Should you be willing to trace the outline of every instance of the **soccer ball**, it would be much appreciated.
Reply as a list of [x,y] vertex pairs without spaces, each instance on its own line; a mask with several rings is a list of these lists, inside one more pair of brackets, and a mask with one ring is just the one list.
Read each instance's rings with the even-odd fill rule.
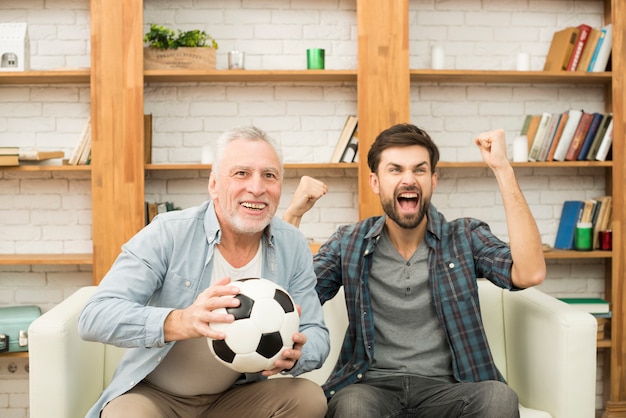
[[240,293],[235,296],[222,296],[226,297],[234,297],[240,300],[240,306],[235,308],[219,308],[214,311],[218,313],[228,313],[234,315],[235,319],[233,323],[210,323],[211,328],[225,333],[227,337],[223,340],[207,339],[211,351],[219,361],[235,371],[242,373],[254,373],[274,368],[274,362],[281,357],[283,349],[293,347],[292,335],[299,330],[299,318],[293,299],[285,290],[270,280],[259,278],[250,278],[234,281],[230,284],[240,288]]

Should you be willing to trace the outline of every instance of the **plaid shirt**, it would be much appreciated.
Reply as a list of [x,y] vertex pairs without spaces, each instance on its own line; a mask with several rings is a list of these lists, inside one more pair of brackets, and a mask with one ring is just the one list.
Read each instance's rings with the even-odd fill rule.
[[[508,246],[492,234],[487,224],[472,218],[461,218],[448,223],[441,213],[431,204],[428,214],[427,232],[425,242],[429,249],[429,281],[432,301],[439,321],[447,336],[451,352],[454,377],[461,382],[471,382],[487,380],[504,380],[494,363],[483,327],[479,304],[477,278],[484,277],[503,288],[514,289],[511,278],[512,257]],[[349,324],[337,364],[324,386],[327,397],[331,397],[340,389],[361,379],[365,374],[374,356],[374,321],[368,284],[368,277],[376,245],[383,229],[386,217],[370,217],[357,223],[340,227],[320,249],[314,259],[314,265],[318,281],[316,289],[322,303],[332,298],[343,284],[344,288]]]

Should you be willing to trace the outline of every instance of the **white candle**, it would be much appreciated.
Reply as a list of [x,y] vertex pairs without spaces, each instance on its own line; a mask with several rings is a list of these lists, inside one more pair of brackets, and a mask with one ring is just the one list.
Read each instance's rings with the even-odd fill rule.
[[513,162],[528,162],[528,139],[526,135],[522,135],[515,138],[513,144]]
[[516,67],[517,71],[529,71],[530,69],[530,57],[528,53],[524,53],[522,52],[517,55],[517,65]]
[[213,153],[213,149],[211,145],[205,145],[202,147],[201,156],[201,163],[204,164],[211,164],[213,161],[214,156]]
[[440,46],[433,46],[431,53],[431,68],[437,70],[444,69],[445,65],[445,54],[443,48]]

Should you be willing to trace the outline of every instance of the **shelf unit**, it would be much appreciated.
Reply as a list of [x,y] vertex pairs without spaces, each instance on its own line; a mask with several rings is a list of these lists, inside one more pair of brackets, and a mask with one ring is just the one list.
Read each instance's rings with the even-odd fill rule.
[[[146,171],[166,170],[211,169],[207,164],[143,164],[143,90],[145,82],[292,82],[299,81],[326,82],[356,82],[357,87],[360,142],[358,165],[296,164],[286,167],[297,169],[358,169],[359,216],[363,218],[381,213],[378,197],[371,193],[367,179],[366,151],[378,132],[395,123],[410,121],[410,83],[484,83],[605,85],[615,119],[614,132],[613,162],[515,163],[513,167],[603,167],[607,173],[607,191],[613,192],[613,252],[548,251],[545,257],[549,259],[598,258],[607,259],[606,295],[612,305],[611,339],[598,343],[606,355],[607,379],[604,389],[607,399],[604,417],[626,417],[626,292],[622,281],[626,270],[626,241],[622,237],[626,215],[623,186],[626,182],[624,137],[626,114],[625,56],[626,4],[620,0],[604,0],[607,21],[613,22],[613,73],[581,73],[451,70],[416,70],[409,67],[409,0],[370,1],[357,0],[358,66],[356,70],[249,71],[143,71],[143,0],[91,0],[91,68],[87,70],[33,71],[18,73],[0,73],[0,84],[90,84],[92,128],[94,161],[91,167],[46,166],[6,168],[19,171],[54,170],[87,170],[91,173],[93,254],[70,254],[59,256],[32,254],[0,256],[0,264],[93,264],[94,283],[99,282],[118,255],[120,247],[144,225],[144,180]],[[457,163],[440,162],[442,169],[485,168],[482,162]]]

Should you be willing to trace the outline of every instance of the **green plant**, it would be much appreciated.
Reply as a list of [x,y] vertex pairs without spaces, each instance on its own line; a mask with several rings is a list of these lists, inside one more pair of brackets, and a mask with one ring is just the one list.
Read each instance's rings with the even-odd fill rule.
[[176,49],[180,47],[208,47],[218,49],[218,45],[214,38],[209,35],[204,31],[198,30],[183,31],[181,30],[176,31],[156,24],[150,24],[150,31],[144,37],[144,41],[150,47],[160,49]]

